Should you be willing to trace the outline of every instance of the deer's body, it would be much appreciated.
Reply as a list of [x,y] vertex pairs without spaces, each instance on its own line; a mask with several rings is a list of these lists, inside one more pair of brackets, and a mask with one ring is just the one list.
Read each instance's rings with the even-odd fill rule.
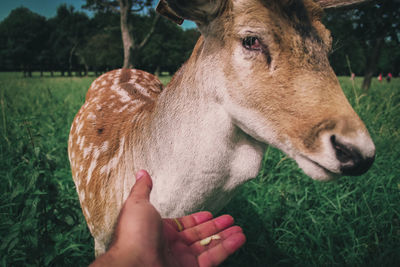
[[101,254],[108,246],[119,211],[134,182],[134,174],[140,169],[149,170],[154,182],[151,201],[163,216],[174,217],[205,209],[216,211],[226,204],[238,186],[257,175],[266,145],[273,145],[294,158],[302,169],[314,179],[327,180],[338,174],[360,174],[369,168],[375,153],[373,144],[363,124],[346,100],[327,59],[330,42],[329,34],[318,20],[319,7],[310,1],[297,1],[294,11],[290,1],[255,0],[215,1],[202,5],[199,0],[179,6],[171,0],[170,5],[178,14],[195,20],[203,33],[187,63],[180,69],[165,89],[154,75],[136,70],[117,70],[99,77],[89,89],[85,103],[77,115],[72,125],[69,143],[69,154],[74,179],[84,214],[91,232],[95,239],[96,255]]

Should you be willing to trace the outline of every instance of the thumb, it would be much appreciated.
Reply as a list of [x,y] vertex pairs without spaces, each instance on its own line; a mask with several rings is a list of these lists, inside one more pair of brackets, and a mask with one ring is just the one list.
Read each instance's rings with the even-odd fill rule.
[[129,198],[131,198],[135,200],[141,200],[146,199],[144,200],[149,200],[150,194],[152,187],[152,181],[150,175],[144,170],[140,170],[140,171],[136,173],[136,181],[134,185],[131,190]]

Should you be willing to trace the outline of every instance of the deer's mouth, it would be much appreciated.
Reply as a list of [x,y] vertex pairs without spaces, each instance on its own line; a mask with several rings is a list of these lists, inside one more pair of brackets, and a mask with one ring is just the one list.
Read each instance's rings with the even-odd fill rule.
[[325,181],[329,181],[334,179],[341,175],[340,174],[340,173],[329,169],[323,166],[317,162],[313,160],[308,157],[302,155],[298,155],[294,157],[295,160],[299,166],[304,172],[306,174],[315,180]]

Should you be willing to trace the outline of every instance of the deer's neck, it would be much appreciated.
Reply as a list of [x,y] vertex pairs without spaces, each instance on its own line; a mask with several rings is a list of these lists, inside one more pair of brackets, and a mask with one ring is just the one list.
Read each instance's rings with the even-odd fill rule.
[[223,80],[218,80],[218,70],[209,71],[209,67],[199,64],[189,65],[194,62],[190,61],[178,72],[170,84],[159,97],[153,117],[149,124],[147,131],[143,133],[148,141],[144,145],[144,150],[149,152],[142,168],[148,169],[151,173],[154,183],[151,200],[161,212],[163,216],[177,216],[204,209],[215,211],[223,207],[230,198],[237,187],[247,180],[256,176],[259,170],[264,150],[264,146],[248,136],[235,125],[226,111],[215,92],[218,88],[223,86]]

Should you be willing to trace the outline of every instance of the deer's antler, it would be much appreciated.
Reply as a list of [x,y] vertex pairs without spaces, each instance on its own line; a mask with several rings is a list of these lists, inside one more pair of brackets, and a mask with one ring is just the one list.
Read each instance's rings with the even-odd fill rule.
[[363,3],[363,2],[367,2],[369,0],[313,0],[317,3],[320,4],[321,7],[325,9],[334,8],[347,7]]

